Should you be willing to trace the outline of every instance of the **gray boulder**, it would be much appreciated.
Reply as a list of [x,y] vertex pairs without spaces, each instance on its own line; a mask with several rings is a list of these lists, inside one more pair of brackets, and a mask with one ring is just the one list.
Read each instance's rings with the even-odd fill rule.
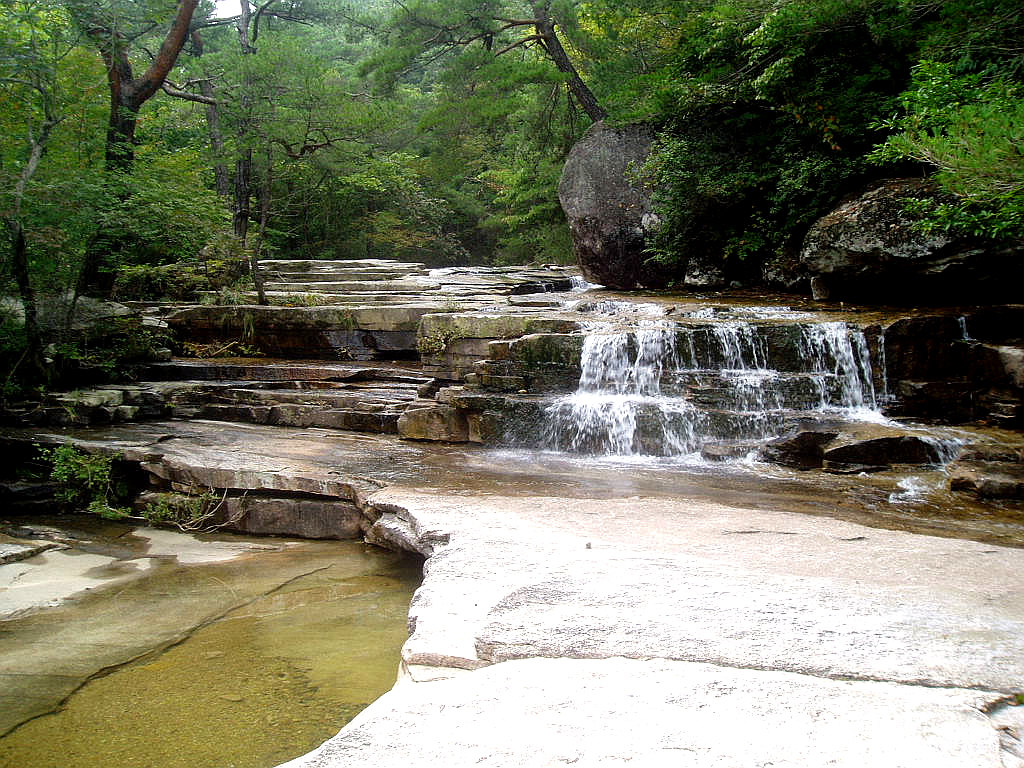
[[670,277],[667,271],[647,263],[648,256],[644,253],[648,235],[657,229],[661,221],[652,210],[650,192],[632,180],[632,174],[649,156],[654,133],[645,125],[609,126],[601,122],[593,125],[571,151],[565,165],[559,187],[559,199],[568,219],[576,257],[584,276],[589,280],[615,289],[631,289],[638,286],[663,287]]
[[897,179],[882,182],[862,195],[844,203],[815,223],[806,235],[800,255],[800,265],[812,282],[816,298],[878,300],[908,303],[974,300],[986,303],[1003,300],[1019,286],[1024,270],[1014,248],[996,249],[972,239],[943,232],[925,234],[917,227],[921,217],[906,212],[907,199],[939,199],[942,195],[929,182],[919,179]]

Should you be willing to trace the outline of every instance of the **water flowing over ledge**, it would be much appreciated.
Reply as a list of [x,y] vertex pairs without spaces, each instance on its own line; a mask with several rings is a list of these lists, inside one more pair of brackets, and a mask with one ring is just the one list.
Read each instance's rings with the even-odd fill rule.
[[[725,320],[706,327],[688,328],[664,317],[651,317],[650,305],[621,306],[620,302],[599,302],[591,306],[591,312],[619,315],[618,322],[596,321],[584,323],[580,379],[575,392],[558,398],[545,409],[542,447],[570,452],[622,456],[684,456],[697,453],[708,441],[762,441],[778,435],[783,425],[798,415],[831,415],[856,420],[884,422],[876,395],[868,342],[863,330],[841,322],[804,322],[772,327],[775,334],[787,327],[791,354],[779,357],[760,326],[744,320]],[[797,318],[804,313],[758,311],[751,307],[746,315]]]

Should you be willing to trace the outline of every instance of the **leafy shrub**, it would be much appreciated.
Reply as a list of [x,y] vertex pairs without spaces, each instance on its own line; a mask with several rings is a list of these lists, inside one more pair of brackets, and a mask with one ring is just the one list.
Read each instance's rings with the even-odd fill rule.
[[797,246],[808,226],[846,193],[853,191],[873,174],[863,155],[881,138],[872,121],[895,108],[897,96],[907,85],[914,22],[903,5],[882,0],[792,0],[761,7],[718,6],[684,11],[688,33],[681,36],[659,95],[655,118],[662,136],[644,172],[656,195],[655,204],[666,222],[652,250],[657,261],[684,269],[690,259],[723,265],[729,278],[759,278],[761,260],[789,252]]
[[74,509],[84,509],[107,518],[119,518],[130,514],[126,508],[116,505],[126,497],[128,491],[126,483],[115,475],[115,457],[107,455],[88,454],[69,444],[64,444],[53,448],[39,448],[40,457],[51,465],[50,477],[56,484],[55,498],[59,502]]
[[225,505],[226,494],[219,496],[210,489],[205,489],[198,493],[167,493],[155,494],[146,505],[142,513],[151,523],[173,525],[184,531],[212,531],[236,523],[244,514],[241,504],[235,513],[228,515],[221,523],[213,523]]
[[1024,160],[1020,148],[1024,142],[1024,87],[1001,77],[988,77],[980,73],[956,74],[952,64],[926,61],[916,66],[912,86],[900,97],[903,114],[880,122],[880,126],[897,132],[870,155],[875,162],[884,163],[899,160],[915,160],[936,169],[935,180],[958,199],[953,202],[917,201],[911,205],[914,212],[925,216],[924,230],[952,230],[995,239],[1019,239],[1024,237]]
[[119,317],[101,321],[86,328],[75,331],[53,346],[54,365],[56,373],[54,383],[60,383],[65,380],[89,378],[101,381],[132,380],[137,377],[140,366],[152,360],[157,349],[168,347],[172,343],[169,334],[161,329],[143,326],[136,317]]
[[183,301],[195,301],[202,291],[224,292],[230,290],[249,273],[249,262],[243,255],[224,258],[213,258],[158,265],[142,264],[121,266],[115,279],[112,295],[115,300],[152,300],[167,299]]

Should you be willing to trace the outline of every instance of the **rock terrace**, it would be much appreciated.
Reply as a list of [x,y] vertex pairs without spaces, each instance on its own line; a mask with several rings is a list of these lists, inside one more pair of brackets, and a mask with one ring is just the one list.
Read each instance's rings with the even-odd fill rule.
[[[245,341],[273,358],[154,362],[144,382],[56,396],[41,407],[12,414],[22,425],[3,430],[3,445],[12,458],[31,442],[73,442],[85,450],[115,454],[137,473],[147,494],[215,490],[226,498],[224,513],[240,531],[359,538],[426,556],[424,582],[413,600],[398,684],[322,748],[288,766],[588,765],[1023,766],[1024,553],[1018,502],[976,502],[947,486],[1012,499],[1021,459],[1019,433],[960,427],[937,439],[914,424],[856,424],[835,411],[826,419],[813,403],[851,386],[830,351],[824,372],[795,359],[806,339],[809,305],[767,313],[750,302],[657,297],[623,321],[620,297],[569,292],[577,282],[567,269],[449,269],[367,262],[263,262],[270,298],[303,306],[149,307],[149,316],[199,343]],[[965,416],[1015,428],[1020,422],[1019,343],[994,316],[1020,319],[1021,307],[956,316],[814,315],[845,338],[863,339],[864,355],[888,360],[885,382],[877,369],[857,379],[857,392],[872,391],[893,414],[926,415],[943,401],[934,390],[950,379],[973,396]],[[553,402],[575,391],[601,343],[624,355],[645,396],[688,398],[717,426],[716,438],[696,446],[706,459],[696,467],[620,456],[627,464],[534,453],[546,445],[542,420]],[[729,431],[750,408],[751,384],[771,363],[792,400],[777,400],[770,433]],[[644,376],[647,317],[667,329],[676,361]],[[764,458],[811,472],[737,464],[735,459],[759,447]],[[949,481],[932,466],[953,449],[962,456]],[[972,525],[1002,514],[996,533],[978,533]],[[915,497],[913,482],[939,483]]]

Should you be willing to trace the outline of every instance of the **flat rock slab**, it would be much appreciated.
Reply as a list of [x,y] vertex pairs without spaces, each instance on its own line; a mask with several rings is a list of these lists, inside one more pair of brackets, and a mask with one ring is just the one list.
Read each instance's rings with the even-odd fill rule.
[[[796,508],[797,496],[770,497],[770,478],[756,477],[759,508],[745,509],[699,498],[696,475],[612,466],[599,469],[549,458],[516,472],[513,459],[503,454],[432,447],[327,431],[170,422],[69,433],[20,432],[22,441],[75,438],[79,444],[135,457],[175,481],[251,490],[293,490],[352,499],[362,508],[376,541],[426,554],[425,578],[410,607],[411,635],[402,652],[405,680],[308,763],[312,765],[544,765],[571,764],[716,765],[985,765],[1000,768],[1000,732],[1014,750],[1012,731],[999,732],[989,713],[1024,689],[1024,549],[868,527],[836,519],[774,510]],[[725,498],[724,477],[712,475],[718,499]]]
[[30,558],[47,550],[59,546],[54,542],[23,539],[0,533],[0,565],[16,562]]
[[1024,550],[868,528],[838,520],[781,512],[761,512],[681,499],[582,499],[489,495],[453,497],[391,487],[371,497],[383,514],[371,532],[429,555],[425,579],[410,608],[413,632],[402,654],[414,678],[436,678],[444,668],[472,669],[496,662],[529,657],[604,658],[664,658],[844,678],[1017,692],[1024,690]]
[[1020,768],[1024,710],[1011,704],[1024,688],[1024,550],[868,528],[832,519],[654,498],[578,499],[464,492],[455,496],[393,486],[368,500],[383,514],[374,529],[381,539],[428,554],[424,581],[409,610],[413,633],[403,649],[405,679],[316,752],[288,764],[288,768],[447,766],[777,766],[926,766]]
[[737,766],[887,768],[1002,768],[999,732],[992,720],[979,709],[985,700],[977,691],[927,689],[893,684],[825,680],[778,672],[764,672],[667,661],[534,659],[504,663],[441,682],[399,685],[356,718],[341,734],[307,757],[286,764],[288,768],[448,766],[670,766],[674,768],[733,768]]

